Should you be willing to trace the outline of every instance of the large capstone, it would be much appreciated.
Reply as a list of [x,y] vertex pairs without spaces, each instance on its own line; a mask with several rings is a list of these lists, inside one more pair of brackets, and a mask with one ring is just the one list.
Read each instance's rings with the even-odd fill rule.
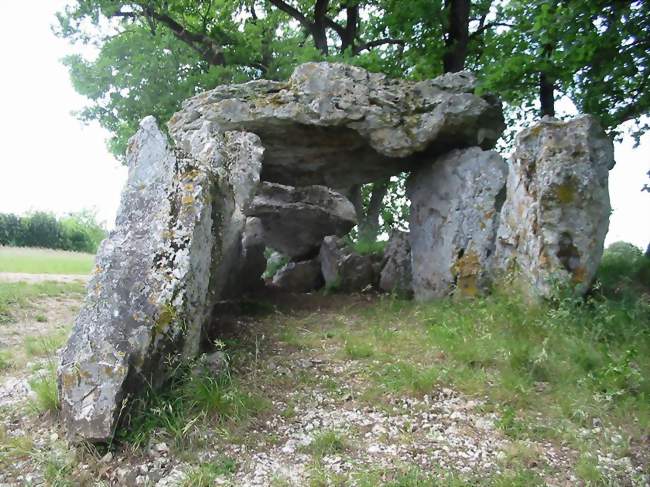
[[514,153],[509,162],[509,173],[507,185],[507,198],[501,214],[494,264],[496,269],[516,277],[524,291],[532,296],[548,296],[554,284],[573,283],[578,293],[587,292],[602,256],[604,240],[608,229],[610,206],[608,191],[608,172],[614,165],[613,144],[593,116],[583,116],[567,122],[546,118],[517,136]]
[[495,239],[499,212],[504,199],[507,167],[505,161],[495,152],[474,148],[454,150],[411,174],[406,187],[411,201],[410,230],[411,252],[414,296],[419,300],[444,297],[456,292],[460,295],[474,296],[484,289],[488,283],[491,256],[494,252]]
[[[171,147],[151,116],[143,120],[137,134],[130,140],[128,152],[129,174],[114,229],[98,250],[95,272],[88,285],[88,295],[78,316],[70,339],[63,352],[58,375],[62,419],[71,439],[101,442],[110,440],[115,432],[126,399],[133,394],[141,394],[146,387],[158,387],[179,359],[197,355],[202,328],[239,253],[239,243],[245,220],[242,207],[251,201],[258,184],[263,150],[258,137],[250,133],[230,132],[211,136],[208,144],[201,144],[202,151],[194,155]],[[194,134],[198,139],[206,131],[198,131]]]
[[248,215],[258,217],[261,221],[267,246],[293,258],[316,255],[323,238],[328,235],[344,236],[356,225],[356,214],[353,204],[343,195],[323,186],[293,187],[274,183],[262,182],[247,212]]
[[494,97],[474,95],[476,84],[473,75],[467,72],[445,74],[435,79],[416,82],[390,79],[383,75],[348,65],[327,63],[307,63],[297,67],[288,82],[260,80],[238,85],[221,86],[187,100],[169,123],[170,132],[180,146],[207,122],[213,124],[215,130],[245,130],[259,134],[265,149],[262,179],[292,186],[322,185],[341,189],[394,175],[454,148],[474,146],[492,147],[504,129],[500,103]]

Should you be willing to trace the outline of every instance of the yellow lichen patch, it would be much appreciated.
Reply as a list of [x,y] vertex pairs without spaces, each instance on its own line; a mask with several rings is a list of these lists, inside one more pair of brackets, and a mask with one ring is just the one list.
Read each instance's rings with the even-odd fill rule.
[[579,284],[584,283],[587,279],[587,269],[583,266],[578,266],[573,272],[572,280],[573,284]]
[[63,389],[69,389],[75,386],[78,381],[76,374],[61,373],[61,383],[63,387]]
[[183,179],[190,179],[192,180],[197,179],[200,174],[200,172],[196,169],[191,169],[185,173],[180,177]]
[[555,192],[556,199],[562,204],[569,204],[573,202],[575,198],[576,189],[574,184],[568,182],[560,185],[556,187]]
[[176,317],[176,312],[171,305],[165,305],[158,318],[155,324],[154,329],[154,333],[164,333],[169,327]]
[[182,196],[181,203],[184,205],[190,205],[194,203],[195,199],[193,195],[189,194]]
[[478,286],[478,279],[481,269],[479,257],[475,251],[468,251],[465,255],[457,260],[454,267],[457,283],[457,287],[456,294],[461,296],[470,297],[477,296],[479,291]]

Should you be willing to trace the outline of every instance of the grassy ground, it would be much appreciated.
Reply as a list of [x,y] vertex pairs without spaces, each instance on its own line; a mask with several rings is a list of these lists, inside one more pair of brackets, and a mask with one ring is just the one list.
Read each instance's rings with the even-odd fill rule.
[[90,254],[45,249],[0,247],[0,272],[39,274],[64,274],[87,275],[92,271],[94,264],[94,256]]
[[[181,364],[167,388],[134,403],[124,415],[129,424],[108,449],[71,448],[61,441],[56,419],[58,403],[51,357],[64,340],[68,327],[54,327],[36,340],[27,335],[0,359],[0,375],[26,375],[35,395],[24,404],[0,411],[8,419],[0,427],[0,469],[17,476],[27,470],[51,485],[91,485],[98,479],[106,485],[135,483],[135,478],[117,476],[119,470],[159,472],[161,476],[180,470],[178,485],[371,486],[417,487],[421,486],[646,485],[650,460],[650,263],[624,248],[606,256],[599,274],[601,285],[585,300],[558,290],[553,300],[533,306],[510,294],[499,292],[477,300],[416,303],[388,296],[354,295],[273,296],[250,303],[231,319],[222,315],[216,346],[230,365],[217,373],[201,362]],[[79,300],[79,289],[5,285],[0,287],[8,317],[28,308],[33,326],[53,325],[53,310],[38,304],[67,296]],[[22,353],[32,364],[14,359]],[[156,466],[163,455],[166,467]]]
[[[0,325],[16,320],[15,315],[17,311],[33,308],[34,303],[47,297],[54,297],[80,293],[83,291],[84,287],[83,283],[67,283],[49,282],[45,281],[40,283],[4,283],[0,282]],[[43,315],[39,313],[34,316],[35,321],[39,321],[43,319]]]

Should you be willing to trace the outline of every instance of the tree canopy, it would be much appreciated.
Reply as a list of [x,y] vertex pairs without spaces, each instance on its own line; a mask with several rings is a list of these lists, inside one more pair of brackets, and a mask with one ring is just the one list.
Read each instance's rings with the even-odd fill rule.
[[[650,3],[639,0],[413,0],[187,0],[76,0],[58,15],[57,34],[73,42],[91,44],[98,50],[95,58],[73,55],[64,59],[76,90],[88,98],[88,106],[78,114],[83,121],[97,121],[111,133],[109,147],[117,157],[123,157],[127,141],[143,117],[152,113],[164,124],[185,98],[224,83],[240,82],[256,78],[286,79],[297,64],[311,60],[344,61],[393,76],[421,79],[464,69],[476,71],[482,91],[494,91],[505,100],[507,118],[530,121],[535,116],[555,114],[558,99],[567,96],[581,112],[596,114],[607,131],[618,136],[625,122],[631,122],[636,139],[649,128],[650,96],[648,88],[650,48]],[[380,214],[372,205],[394,191],[398,181],[377,183],[374,192],[355,188],[351,197],[376,216]],[[377,222],[370,222],[370,235]]]

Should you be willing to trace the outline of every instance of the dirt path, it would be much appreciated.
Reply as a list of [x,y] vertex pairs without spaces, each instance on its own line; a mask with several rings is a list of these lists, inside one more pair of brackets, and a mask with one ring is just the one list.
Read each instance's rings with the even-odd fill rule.
[[90,276],[84,275],[60,274],[38,274],[16,273],[0,272],[0,282],[26,282],[30,283],[49,282],[72,283],[78,282],[83,283],[88,281]]

